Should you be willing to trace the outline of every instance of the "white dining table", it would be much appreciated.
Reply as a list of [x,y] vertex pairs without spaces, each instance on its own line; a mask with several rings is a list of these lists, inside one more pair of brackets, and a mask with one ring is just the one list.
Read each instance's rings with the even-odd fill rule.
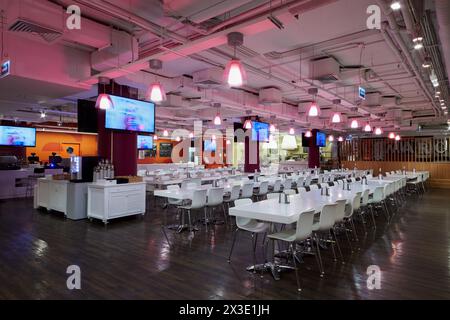
[[[265,221],[270,223],[270,232],[274,233],[274,224],[291,224],[297,222],[301,213],[305,211],[314,210],[316,214],[321,212],[324,206],[328,204],[333,204],[338,200],[346,200],[346,202],[351,204],[357,192],[361,192],[367,189],[372,194],[376,187],[375,185],[364,185],[356,183],[351,185],[349,190],[343,190],[338,187],[329,188],[329,195],[322,195],[321,190],[316,190],[289,196],[289,203],[280,203],[278,199],[271,199],[231,208],[229,210],[229,214],[234,216]],[[270,272],[275,280],[280,280],[280,271],[293,269],[290,266],[277,263],[273,260],[262,264],[253,265],[246,268],[247,271],[261,270]]]

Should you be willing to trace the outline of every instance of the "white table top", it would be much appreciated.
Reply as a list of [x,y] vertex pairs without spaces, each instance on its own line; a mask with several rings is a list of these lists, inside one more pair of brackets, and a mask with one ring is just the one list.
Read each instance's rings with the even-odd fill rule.
[[300,213],[312,209],[318,214],[326,204],[332,204],[339,200],[346,200],[347,202],[351,202],[357,192],[360,192],[367,188],[373,192],[374,188],[373,186],[354,185],[350,191],[345,190],[341,190],[338,188],[330,188],[330,196],[322,196],[320,190],[311,191],[303,194],[298,194],[290,196],[290,204],[279,203],[277,199],[266,200],[246,205],[230,208],[229,213],[232,215],[241,217],[261,220],[274,223],[289,224],[296,222]]

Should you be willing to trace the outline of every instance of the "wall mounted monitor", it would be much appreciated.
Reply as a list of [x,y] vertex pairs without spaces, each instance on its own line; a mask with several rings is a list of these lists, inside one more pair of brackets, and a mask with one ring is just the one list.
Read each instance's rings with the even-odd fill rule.
[[316,146],[321,147],[326,147],[326,134],[322,132],[318,131],[316,133]]
[[31,147],[35,147],[36,143],[36,129],[28,127],[4,126],[0,126],[0,145],[9,146]]
[[150,133],[154,133],[155,129],[155,105],[154,103],[110,95],[109,96],[112,107],[106,110],[105,124],[105,128],[110,129],[132,131]]
[[255,141],[268,142],[269,140],[269,124],[267,123],[260,122],[256,121],[252,121],[252,140]]
[[145,150],[149,150],[153,149],[153,137],[151,136],[138,135],[137,138],[137,149]]
[[215,152],[216,150],[216,141],[214,140],[204,140],[204,152]]

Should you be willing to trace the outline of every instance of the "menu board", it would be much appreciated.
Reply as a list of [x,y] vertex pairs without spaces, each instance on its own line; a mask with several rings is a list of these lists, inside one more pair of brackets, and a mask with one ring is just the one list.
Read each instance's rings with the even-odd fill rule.
[[162,157],[171,157],[172,151],[172,147],[173,149],[172,143],[160,143],[159,146],[159,156]]

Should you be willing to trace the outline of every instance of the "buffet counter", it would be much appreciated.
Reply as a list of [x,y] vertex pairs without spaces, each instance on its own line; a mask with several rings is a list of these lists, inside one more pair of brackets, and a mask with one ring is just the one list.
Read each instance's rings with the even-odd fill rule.
[[118,184],[110,183],[94,183],[88,185],[88,192],[87,215],[89,219],[93,218],[102,220],[103,224],[107,224],[109,220],[121,217],[140,214],[144,216],[146,209],[146,182],[137,182],[135,183]]
[[[34,168],[22,168],[24,169],[12,170],[0,170],[0,199],[18,198],[33,195],[33,190],[35,181],[29,177],[34,174]],[[46,169],[44,174],[49,174],[62,173],[62,169]]]
[[285,171],[294,170],[292,171],[303,170],[308,169],[308,161],[306,160],[304,161],[284,161],[279,163],[279,171]]

